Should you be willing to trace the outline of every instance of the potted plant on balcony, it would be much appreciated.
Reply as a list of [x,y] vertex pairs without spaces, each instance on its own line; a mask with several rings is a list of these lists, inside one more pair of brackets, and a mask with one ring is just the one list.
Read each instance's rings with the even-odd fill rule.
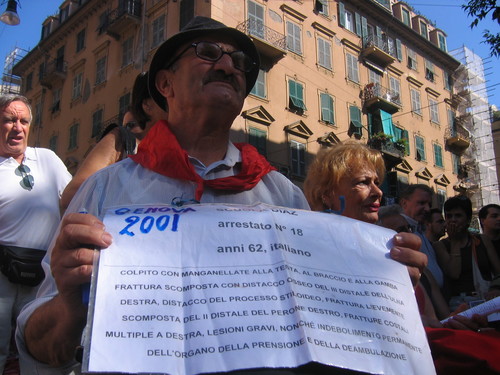
[[392,135],[387,134],[383,132],[379,132],[372,135],[371,136],[369,140],[368,145],[373,148],[379,150],[381,150],[383,146],[387,145],[390,142],[392,142]]
[[406,152],[406,148],[407,150],[408,143],[407,139],[403,138],[401,138],[394,142],[394,144],[395,148],[399,151],[403,153],[403,156]]

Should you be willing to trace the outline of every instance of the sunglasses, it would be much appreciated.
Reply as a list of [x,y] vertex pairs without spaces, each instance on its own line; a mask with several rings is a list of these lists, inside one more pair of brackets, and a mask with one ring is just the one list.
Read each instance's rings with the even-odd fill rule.
[[229,52],[224,51],[218,44],[211,42],[201,41],[193,43],[187,47],[173,59],[170,63],[166,65],[164,69],[170,68],[185,52],[191,48],[195,48],[195,52],[197,57],[206,61],[215,62],[221,59],[224,54],[230,55],[235,68],[243,72],[247,73],[253,70],[256,64],[251,57],[244,52],[240,50]]
[[23,189],[31,191],[33,189],[34,185],[34,177],[30,174],[31,172],[30,168],[26,165],[22,164],[15,170],[16,175],[21,176],[22,178],[20,182],[20,184]]

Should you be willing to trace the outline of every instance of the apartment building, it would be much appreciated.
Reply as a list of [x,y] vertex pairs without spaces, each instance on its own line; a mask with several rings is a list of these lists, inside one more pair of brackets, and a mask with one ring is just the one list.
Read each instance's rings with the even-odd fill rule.
[[232,129],[232,140],[252,143],[268,160],[301,187],[310,161],[320,149],[351,138],[366,142],[383,153],[388,170],[383,189],[388,202],[392,202],[406,183],[426,183],[437,192],[436,206],[457,193],[454,189],[459,183],[459,156],[470,144],[469,133],[457,135],[455,121],[458,100],[453,93],[452,78],[460,63],[447,53],[446,34],[405,3],[386,0],[139,0],[66,0],[61,4],[59,14],[49,17],[41,26],[41,42],[15,66],[14,73],[22,77],[22,91],[33,102],[34,116],[31,144],[55,150],[73,172],[92,148],[103,126],[112,121],[119,121],[130,101],[131,88],[136,75],[146,69],[158,45],[176,32],[195,15],[209,16],[252,36],[261,56],[262,65],[259,77]]

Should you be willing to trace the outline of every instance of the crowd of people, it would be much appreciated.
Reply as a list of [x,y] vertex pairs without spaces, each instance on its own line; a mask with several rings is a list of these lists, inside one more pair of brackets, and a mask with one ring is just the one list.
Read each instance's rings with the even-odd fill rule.
[[[275,169],[249,144],[233,144],[229,138],[230,130],[257,78],[259,70],[259,55],[252,41],[247,35],[210,18],[195,17],[185,28],[164,42],[155,53],[148,72],[139,75],[134,85],[131,106],[123,125],[112,128],[91,152],[72,180],[61,160],[49,150],[27,146],[32,115],[30,104],[23,96],[0,96],[0,176],[4,182],[0,191],[0,246],[2,259],[0,281],[0,374],[8,354],[11,334],[17,317],[16,339],[22,374],[80,373],[80,364],[75,359],[75,350],[81,345],[82,333],[87,321],[87,306],[82,300],[82,288],[90,282],[95,248],[106,249],[114,241],[101,222],[106,206],[171,202],[176,198],[204,203],[254,204],[259,202],[293,208],[330,212],[395,230],[390,258],[406,265],[415,288],[424,325],[437,329],[474,332],[474,340],[483,340],[480,331],[488,326],[484,316],[468,319],[457,315],[444,324],[439,321],[464,308],[461,303],[500,295],[500,247],[500,207],[491,203],[478,211],[483,234],[473,234],[468,230],[472,216],[472,206],[467,196],[452,197],[445,202],[443,215],[440,209],[432,209],[433,190],[425,185],[411,185],[400,197],[400,206],[382,207],[381,185],[386,171],[382,154],[359,143],[347,142],[321,151],[309,168],[303,192]],[[271,373],[352,373],[347,370],[311,363],[295,369],[273,369]],[[491,372],[500,371],[497,365],[483,368]]]

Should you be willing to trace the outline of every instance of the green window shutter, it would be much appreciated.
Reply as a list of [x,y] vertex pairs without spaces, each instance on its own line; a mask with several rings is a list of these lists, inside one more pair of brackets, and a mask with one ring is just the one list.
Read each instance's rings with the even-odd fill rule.
[[361,37],[362,35],[361,17],[359,13],[355,13],[355,31],[357,35]]
[[362,32],[360,33],[363,35],[361,35],[364,39],[368,34],[368,28],[367,19],[365,17],[361,17]]
[[441,167],[443,167],[442,154],[442,149],[440,145],[434,144],[434,150],[435,162],[436,166]]
[[345,27],[346,23],[345,10],[344,4],[341,2],[338,3],[339,19],[339,24],[341,27]]
[[266,156],[266,132],[258,129],[253,128],[249,128],[249,143],[255,147],[261,155]]
[[334,117],[333,100],[331,96],[327,94],[323,93],[320,94],[321,108],[321,120],[325,122],[330,124],[334,124]]
[[289,97],[290,101],[289,105],[291,109],[297,109],[295,110],[305,111],[306,107],[303,98],[303,86],[299,83],[296,82],[292,80],[289,80]]
[[351,106],[349,107],[350,119],[350,126],[354,127],[355,133],[361,135],[362,133],[361,111],[358,107],[355,106]]
[[402,56],[402,44],[400,39],[396,39],[396,49],[397,59],[400,61],[402,61],[403,57]]
[[378,47],[382,47],[383,46],[382,35],[382,29],[378,26],[376,26],[376,44]]
[[402,130],[402,138],[407,140],[405,153],[406,155],[410,155],[409,135],[407,130]]
[[425,151],[424,139],[418,136],[415,138],[416,142],[417,160],[424,161],[426,160]]

